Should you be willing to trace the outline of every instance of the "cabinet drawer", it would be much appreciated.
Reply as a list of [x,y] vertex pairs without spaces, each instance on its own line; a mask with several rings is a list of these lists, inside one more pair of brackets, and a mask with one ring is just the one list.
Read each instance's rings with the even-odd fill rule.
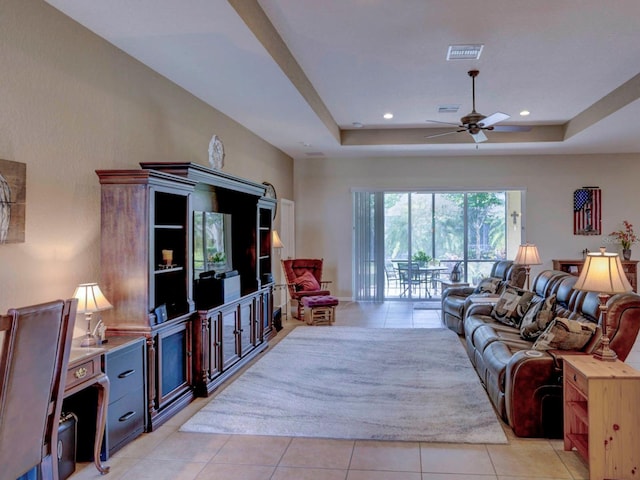
[[114,402],[109,404],[108,410],[107,431],[107,441],[110,454],[117,450],[120,445],[124,441],[134,437],[143,432],[144,428],[144,390],[138,386],[138,389],[119,399]]
[[67,370],[66,379],[65,390],[69,390],[78,385],[92,378],[96,375],[101,372],[100,359],[99,357],[94,357]]
[[588,381],[586,377],[580,372],[576,370],[571,366],[567,366],[566,372],[565,374],[567,378],[568,383],[575,387],[585,398],[588,394]]
[[143,351],[139,345],[135,345],[134,348],[129,348],[107,354],[106,373],[110,381],[110,403],[119,399],[130,392],[139,388],[144,384],[143,369]]

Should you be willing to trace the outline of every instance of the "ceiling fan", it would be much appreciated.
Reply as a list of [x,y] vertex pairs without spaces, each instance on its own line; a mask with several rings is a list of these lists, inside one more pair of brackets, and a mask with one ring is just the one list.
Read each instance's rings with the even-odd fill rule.
[[468,132],[477,144],[483,142],[488,139],[483,130],[510,131],[528,131],[531,127],[509,126],[496,126],[494,125],[511,117],[503,112],[497,112],[487,116],[478,113],[475,108],[475,78],[479,75],[479,70],[471,70],[467,73],[472,79],[472,112],[468,114],[460,119],[460,124],[430,120],[426,121],[437,123],[442,123],[450,125],[454,125],[459,128],[453,131],[428,136],[425,138],[432,138],[455,133]]

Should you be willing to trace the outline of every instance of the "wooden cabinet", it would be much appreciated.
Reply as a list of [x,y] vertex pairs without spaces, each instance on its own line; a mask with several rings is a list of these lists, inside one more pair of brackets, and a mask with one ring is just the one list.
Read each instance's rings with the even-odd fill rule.
[[220,307],[198,312],[198,317],[193,321],[194,341],[194,371],[196,394],[206,396],[216,388],[231,375],[262,351],[267,345],[264,333],[266,324],[265,317],[270,307],[269,303],[272,296],[272,286],[268,285],[257,292]]
[[145,428],[146,412],[145,378],[146,366],[146,343],[144,337],[132,337],[111,337],[109,343],[105,344],[106,350],[104,357],[104,370],[110,381],[110,391],[105,436],[103,444],[103,460],[107,459],[117,451],[143,433]]
[[[575,275],[579,275],[584,264],[584,260],[557,260],[553,259],[553,269],[563,271]],[[634,292],[638,292],[637,273],[637,268],[638,260],[621,260],[623,268],[632,287]]]
[[640,372],[619,361],[604,361],[598,360],[589,355],[568,355],[563,357],[564,365],[563,385],[564,389],[564,450],[575,449],[588,463],[591,480],[612,479],[624,480],[637,478],[638,469],[640,465],[640,416],[637,407],[640,402]]
[[[266,340],[276,333],[272,326],[273,293],[271,232],[276,200],[264,197],[266,186],[191,163],[141,163],[142,170],[97,170],[101,188],[101,286],[114,308],[102,314],[110,337],[136,334],[146,337],[146,429],[151,431],[183,408],[198,394],[206,392],[266,346]],[[212,246],[203,235],[221,239]],[[217,229],[214,235],[208,233],[209,225]],[[214,282],[200,282],[204,277]]]

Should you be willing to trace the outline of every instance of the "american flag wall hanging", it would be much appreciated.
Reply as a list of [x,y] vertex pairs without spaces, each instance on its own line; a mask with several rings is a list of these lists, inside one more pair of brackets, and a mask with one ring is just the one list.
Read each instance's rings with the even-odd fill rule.
[[574,191],[573,197],[574,223],[574,235],[601,235],[601,218],[602,204],[601,189],[597,187],[583,187]]

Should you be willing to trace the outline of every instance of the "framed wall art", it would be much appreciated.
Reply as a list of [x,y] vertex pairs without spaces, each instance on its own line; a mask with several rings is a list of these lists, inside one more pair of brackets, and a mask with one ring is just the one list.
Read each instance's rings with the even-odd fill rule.
[[11,243],[20,243],[25,241],[26,185],[26,164],[7,160],[0,159],[0,244]]
[[583,187],[574,191],[573,198],[573,205],[574,217],[573,221],[574,227],[574,235],[601,235],[601,223],[602,201],[601,189],[598,187]]

